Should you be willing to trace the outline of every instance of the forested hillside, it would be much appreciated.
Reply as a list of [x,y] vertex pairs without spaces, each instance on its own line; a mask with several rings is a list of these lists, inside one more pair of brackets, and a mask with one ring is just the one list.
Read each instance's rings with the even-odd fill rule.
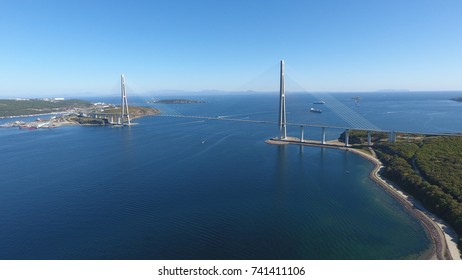
[[459,202],[462,202],[462,139],[445,137],[446,138],[432,138],[425,140],[424,144],[420,150],[416,153],[416,162],[419,168],[427,180],[431,183],[441,186],[444,192],[451,194],[451,196]]
[[69,100],[52,100],[34,99],[20,100],[0,99],[0,117],[44,114],[56,112],[66,111],[70,109],[77,108],[89,108],[92,104],[88,102],[80,100],[75,99]]
[[[462,234],[462,137],[427,137],[416,143],[382,143],[374,146],[380,159],[386,166],[383,175],[396,182],[405,190],[421,201],[430,210],[437,214],[451,225],[461,237]],[[462,248],[462,239],[459,239],[459,248]]]

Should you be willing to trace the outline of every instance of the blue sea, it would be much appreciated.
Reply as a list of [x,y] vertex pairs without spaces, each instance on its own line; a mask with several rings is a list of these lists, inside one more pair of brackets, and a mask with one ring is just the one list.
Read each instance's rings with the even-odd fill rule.
[[[15,128],[0,128],[0,259],[297,259],[416,259],[431,248],[431,243],[421,224],[368,177],[374,165],[355,154],[345,151],[293,145],[281,146],[266,144],[265,140],[278,135],[278,126],[270,124],[155,116],[135,119],[136,125],[129,127],[74,126],[28,131]],[[381,129],[420,132],[462,132],[462,103],[451,101],[451,97],[462,96],[462,92],[428,92],[424,93],[351,93],[315,95],[296,93],[287,95],[287,122],[341,126],[349,126],[347,115],[353,119],[366,120]],[[158,107],[165,113],[183,115],[217,116],[250,120],[278,121],[278,94],[256,94],[193,96],[207,102],[199,104],[146,104],[151,97],[129,96],[131,104]],[[309,108],[320,98],[326,99],[322,114],[309,113]],[[321,139],[321,128],[305,128],[305,138]],[[300,136],[299,126],[288,126],[288,136]],[[328,139],[335,139],[343,131],[328,128]],[[340,116],[327,102],[336,102],[342,111]],[[92,101],[112,101],[112,97],[100,97]],[[1,119],[1,124],[15,119]],[[358,103],[351,98],[360,96]]]

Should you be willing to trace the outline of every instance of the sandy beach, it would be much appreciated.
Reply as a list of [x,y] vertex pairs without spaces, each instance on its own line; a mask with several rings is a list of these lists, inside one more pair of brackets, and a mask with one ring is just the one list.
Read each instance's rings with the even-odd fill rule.
[[374,167],[370,174],[370,178],[385,190],[397,200],[414,216],[421,221],[433,243],[433,249],[430,254],[423,256],[425,259],[444,260],[461,260],[460,252],[457,247],[458,236],[450,226],[423,207],[422,204],[411,196],[405,193],[396,185],[380,176],[379,172],[383,166],[376,156],[374,150],[370,147],[370,155],[367,151],[345,147],[343,143],[336,141],[330,141],[326,144],[320,144],[319,141],[312,141],[306,140],[300,143],[300,139],[291,137],[285,140],[272,139],[265,141],[270,144],[292,144],[328,148],[332,148],[344,150],[357,154],[373,163]]

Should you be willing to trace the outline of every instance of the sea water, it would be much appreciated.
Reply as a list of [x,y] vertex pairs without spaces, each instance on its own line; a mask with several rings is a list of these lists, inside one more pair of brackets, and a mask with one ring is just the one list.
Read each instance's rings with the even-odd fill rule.
[[[398,203],[368,177],[373,165],[355,154],[346,151],[309,147],[268,145],[265,140],[278,135],[278,126],[269,124],[154,116],[134,120],[137,124],[130,127],[73,126],[30,131],[13,128],[0,128],[0,259],[397,259],[416,258],[430,248],[430,241],[421,224]],[[333,95],[341,102],[379,127],[385,129],[443,132],[458,132],[462,104],[447,99],[459,95],[452,93],[398,94],[362,94],[358,107],[348,94]],[[215,96],[196,97],[208,103],[160,105],[162,111],[181,115],[223,116],[251,120],[277,121],[278,94]],[[308,113],[314,97],[301,94],[287,94],[288,121],[345,125],[345,121],[335,117],[335,113],[325,109],[322,114]],[[305,129],[306,138],[320,138],[320,128]],[[131,98],[133,104],[157,107],[147,103],[145,98]],[[300,132],[298,127],[288,127],[289,135],[297,136]],[[332,139],[339,136],[340,130],[328,130],[328,137]]]

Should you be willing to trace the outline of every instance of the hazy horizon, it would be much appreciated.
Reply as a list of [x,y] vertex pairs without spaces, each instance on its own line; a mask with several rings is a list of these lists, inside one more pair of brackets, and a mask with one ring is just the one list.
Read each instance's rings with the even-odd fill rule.
[[[231,95],[262,94],[279,94],[279,91],[254,91],[250,90],[246,91],[235,91],[213,90],[201,90],[197,91],[177,90],[158,90],[156,91],[152,91],[140,93],[136,92],[127,92],[128,98],[133,97],[178,97],[210,96]],[[314,94],[318,95],[329,94],[363,94],[398,93],[408,94],[427,93],[460,93],[462,96],[462,90],[435,90],[421,91],[423,90],[415,91],[405,89],[401,90],[385,89],[387,90],[363,91],[289,91],[285,91],[289,94]],[[8,95],[0,95],[0,99],[14,99],[19,98],[30,99],[53,98],[73,98],[110,97],[120,97],[120,92],[104,93],[85,92],[85,93],[53,94],[36,94]]]

